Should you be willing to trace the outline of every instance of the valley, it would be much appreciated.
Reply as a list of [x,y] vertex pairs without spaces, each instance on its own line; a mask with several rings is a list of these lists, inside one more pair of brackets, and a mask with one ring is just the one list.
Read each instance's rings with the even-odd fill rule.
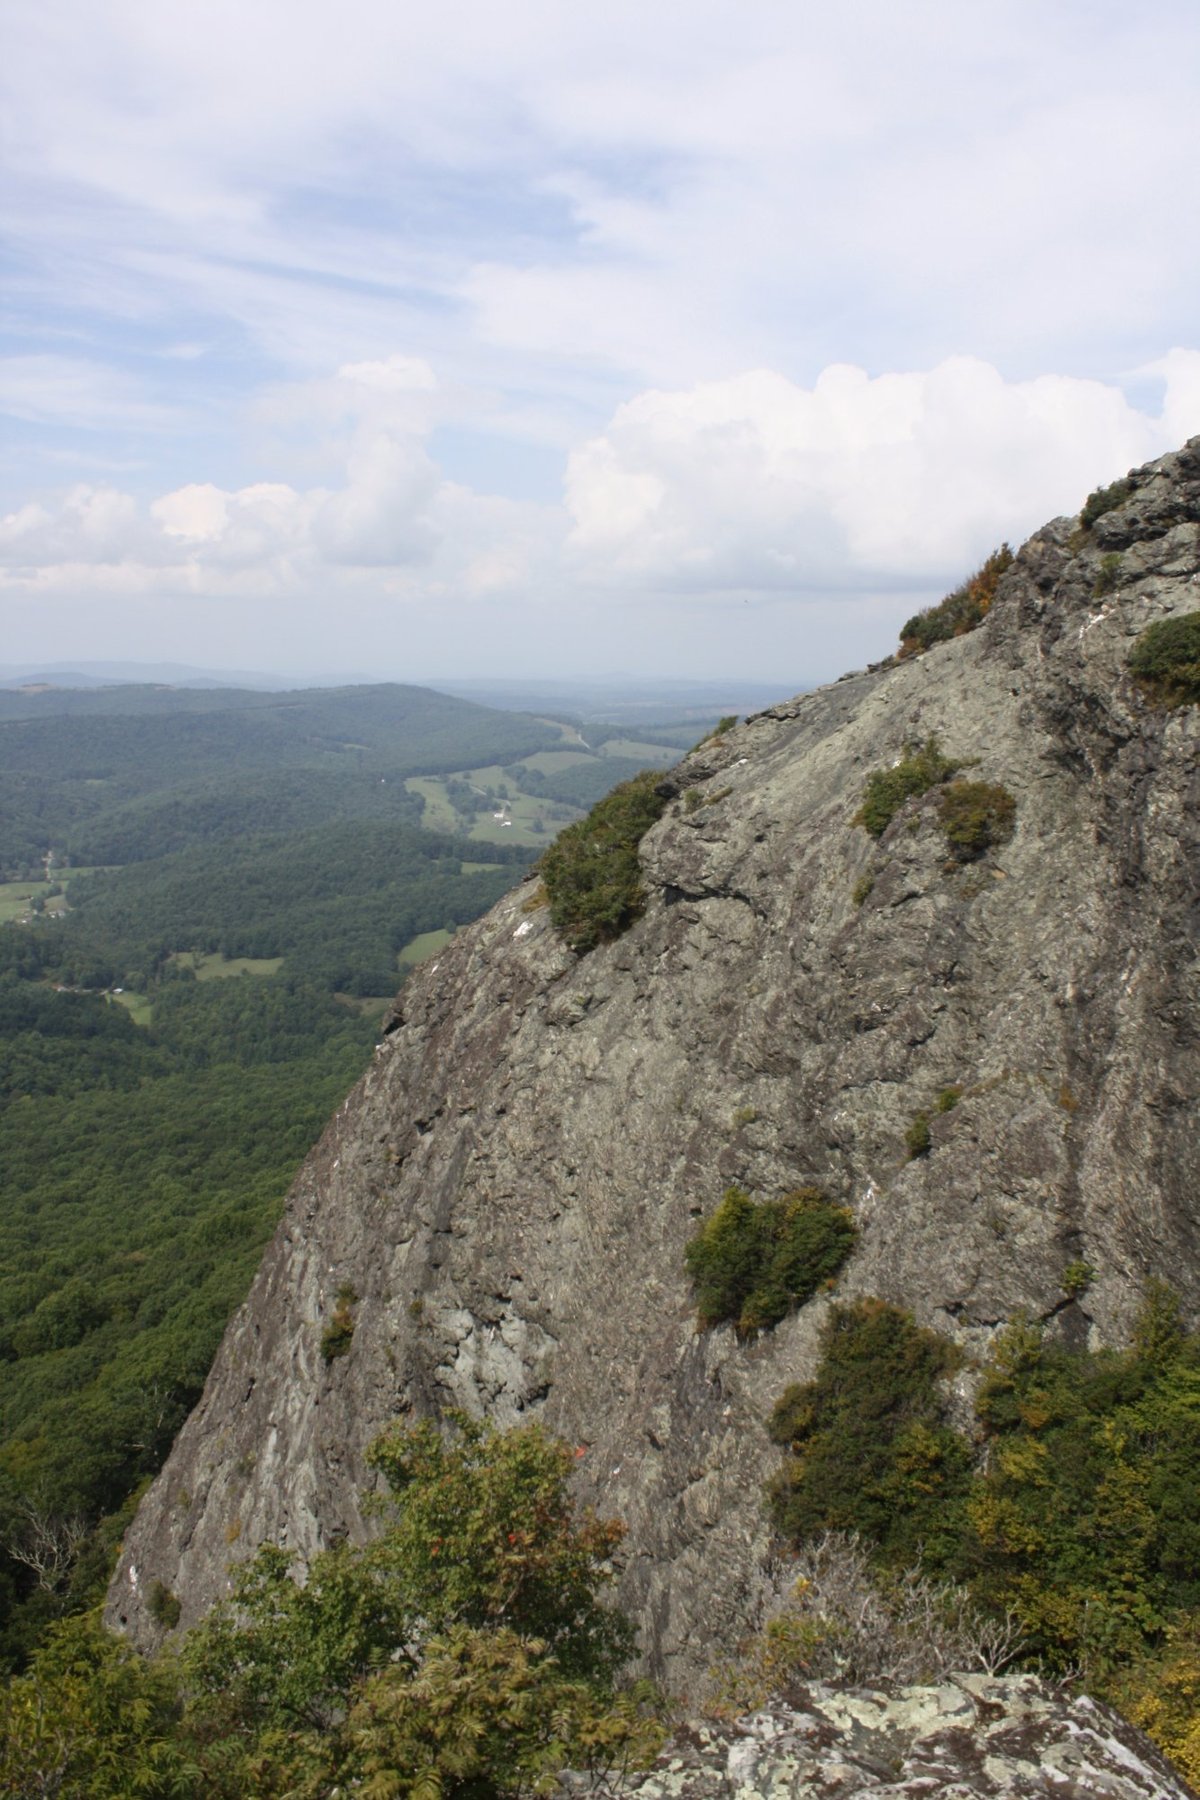
[[[499,898],[560,829],[625,773],[634,750],[659,767],[678,753],[672,742],[631,743],[622,724],[506,712],[425,690],[394,687],[284,693],[127,687],[80,689],[0,689],[0,1186],[0,1657],[17,1667],[49,1619],[97,1598],[130,1494],[153,1472],[197,1395],[228,1315],[241,1298],[299,1161],[371,1055],[381,1017],[408,974]],[[20,1558],[31,1510],[44,1528],[82,1533],[82,1547],[48,1584]],[[706,722],[672,724],[669,700],[656,722],[669,739],[690,744]]]

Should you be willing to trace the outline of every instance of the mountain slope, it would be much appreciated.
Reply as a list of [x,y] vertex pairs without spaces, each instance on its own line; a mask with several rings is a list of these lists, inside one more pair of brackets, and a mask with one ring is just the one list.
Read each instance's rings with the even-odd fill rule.
[[[781,1388],[814,1372],[823,1296],[753,1343],[726,1327],[698,1335],[682,1251],[698,1220],[735,1181],[766,1197],[812,1183],[852,1209],[862,1236],[838,1283],[839,1295],[880,1294],[978,1349],[1021,1306],[1075,1340],[1121,1341],[1147,1274],[1173,1280],[1193,1317],[1200,1306],[1200,1209],[1192,1100],[1198,1085],[1195,886],[1198,713],[1153,706],[1125,671],[1132,640],[1151,621],[1195,609],[1200,591],[1200,440],[1137,474],[1125,499],[1090,525],[1055,520],[1022,548],[981,628],[914,658],[844,678],[701,746],[668,779],[671,804],[642,842],[645,916],[619,941],[576,958],[526,883],[411,979],[370,1070],[305,1165],[247,1303],[230,1326],[203,1397],[137,1517],[110,1595],[110,1617],[145,1642],[158,1635],[145,1599],[155,1581],[179,1595],[187,1625],[224,1589],[228,1561],[273,1538],[304,1554],[336,1532],[363,1533],[364,1445],[396,1412],[462,1406],[508,1421],[535,1412],[579,1447],[582,1490],[629,1523],[623,1590],[658,1672],[686,1687],[746,1628],[769,1549],[760,1485],[778,1461],[762,1423]],[[876,839],[856,819],[867,777],[932,737],[968,780],[1002,787],[1015,801],[1014,835],[972,860],[959,860],[939,823],[940,791],[909,800]],[[348,1353],[326,1361],[320,1340],[352,1290]],[[1063,1273],[1082,1262],[1096,1271],[1092,1285],[1068,1295]],[[928,1114],[925,1153],[911,1155],[910,1127]]]

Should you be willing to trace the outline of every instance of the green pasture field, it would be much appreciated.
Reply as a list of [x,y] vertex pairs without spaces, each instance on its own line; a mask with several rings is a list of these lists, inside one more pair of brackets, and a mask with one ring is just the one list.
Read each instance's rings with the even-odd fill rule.
[[[515,844],[534,849],[548,844],[567,821],[561,815],[561,803],[521,794],[507,777],[501,765],[494,764],[455,772],[447,777],[430,776],[409,778],[406,784],[409,791],[420,794],[426,803],[421,825],[427,830],[460,833],[463,820],[452,806],[446,794],[445,781],[463,780],[478,790],[509,788],[508,800],[498,799],[497,810],[506,803],[512,823],[508,826],[487,812],[475,815],[466,839],[474,843]],[[568,753],[572,760],[593,760],[580,753]],[[539,819],[542,826],[541,832],[533,828]],[[555,816],[556,805],[560,816]]]
[[582,735],[576,726],[570,724],[563,720],[540,715],[529,715],[535,718],[538,723],[555,728],[560,732],[562,743],[566,745],[578,745],[584,742]]
[[454,833],[458,829],[459,816],[446,797],[444,782],[439,777],[409,777],[404,784],[408,792],[421,796],[424,802],[424,810],[421,820],[422,828],[429,831]]
[[[477,843],[514,843],[532,848],[547,845],[567,821],[553,816],[556,803],[514,793],[508,803],[511,825],[506,825],[489,814],[477,815],[468,839]],[[540,819],[544,827],[540,833],[533,829],[534,821]]]
[[246,975],[266,977],[275,974],[282,965],[283,958],[226,958],[218,953],[189,952],[176,952],[171,960],[183,967],[191,968],[199,981]]
[[564,748],[536,752],[522,759],[520,765],[548,774],[562,769],[573,764],[593,760],[595,754],[581,749]]
[[47,904],[47,913],[66,913],[71,882],[78,875],[101,875],[106,869],[55,869],[49,882],[0,882],[0,925],[8,925],[18,918],[29,918],[29,902],[49,895],[50,887],[65,887],[68,895],[55,895]]
[[[24,880],[0,884],[0,924],[30,917],[30,902],[36,898],[46,898],[52,885],[58,885],[68,890],[71,880],[76,876],[93,874],[100,871],[90,867],[54,869],[51,880]],[[47,912],[53,914],[67,909],[66,896],[56,896],[48,901]]]
[[422,962],[448,944],[453,934],[444,928],[419,934],[408,942],[397,954],[397,963],[400,968],[411,968]]
[[678,760],[680,752],[671,746],[627,738],[607,740],[601,748],[601,755],[608,757],[619,757],[643,760],[647,766],[665,767]]
[[110,1001],[122,1007],[129,1013],[135,1024],[149,1026],[152,1016],[152,1003],[146,995],[126,990],[111,993],[108,997]]
[[490,786],[496,789],[503,785],[510,785],[503,766],[498,764],[490,764],[461,772],[460,777],[480,789],[485,789]]
[[24,919],[31,916],[30,909],[32,900],[46,895],[51,884],[47,882],[18,881],[0,884],[0,923]]
[[335,991],[335,999],[352,1011],[366,1018],[380,1019],[392,1003],[394,996],[390,995],[368,996],[357,996]]

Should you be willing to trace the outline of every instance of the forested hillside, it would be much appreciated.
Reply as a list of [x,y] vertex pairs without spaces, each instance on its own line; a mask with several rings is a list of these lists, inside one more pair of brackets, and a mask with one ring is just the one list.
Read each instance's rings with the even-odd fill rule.
[[463,833],[422,830],[425,798],[404,785],[411,775],[450,780],[466,767],[513,762],[561,743],[564,726],[409,688],[391,686],[285,695],[150,687],[0,692],[0,962],[0,1661],[18,1666],[48,1620],[98,1595],[129,1496],[156,1468],[200,1389],[227,1317],[242,1295],[298,1163],[370,1054],[380,1011],[418,955],[490,906],[530,860],[526,843],[499,842],[465,861]]
[[559,728],[524,715],[494,711],[427,690],[393,685],[277,694],[133,687],[0,693],[0,876],[34,873],[50,851],[67,863],[125,862],[154,857],[188,844],[266,827],[300,829],[336,817],[386,816],[420,822],[404,779],[494,761],[507,762],[559,742]]
[[297,1165],[369,1057],[381,1012],[410,968],[503,895],[556,830],[635,767],[668,761],[707,725],[666,708],[636,741],[611,722],[530,717],[415,688],[394,685],[286,694],[156,687],[0,690],[0,1663],[19,1667],[49,1620],[98,1596],[131,1494],[156,1470],[202,1386],[224,1324],[244,1292]]

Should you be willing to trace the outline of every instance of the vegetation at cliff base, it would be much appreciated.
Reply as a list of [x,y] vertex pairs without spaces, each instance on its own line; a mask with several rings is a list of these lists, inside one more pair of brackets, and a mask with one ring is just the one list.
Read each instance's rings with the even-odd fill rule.
[[[823,1361],[814,1381],[786,1391],[769,1426],[789,1454],[769,1493],[777,1527],[797,1544],[829,1529],[859,1533],[892,1572],[918,1564],[935,1577],[960,1583],[984,1615],[1018,1622],[1027,1656],[1049,1671],[1081,1671],[1090,1691],[1111,1699],[1147,1726],[1193,1780],[1200,1772],[1200,1486],[1200,1336],[1184,1332],[1174,1295],[1154,1284],[1147,1291],[1131,1345],[1124,1351],[1069,1350],[1020,1317],[999,1335],[978,1386],[974,1440],[950,1428],[947,1379],[961,1364],[961,1352],[879,1300],[836,1309],[826,1329]],[[1083,1265],[1069,1265],[1063,1279],[1082,1292]]]
[[865,784],[861,803],[854,822],[862,825],[872,837],[880,837],[905,802],[920,796],[949,779],[962,767],[962,763],[944,755],[936,736],[932,735],[923,744],[909,743],[892,766],[870,772]]
[[1136,639],[1128,660],[1130,672],[1150,698],[1171,708],[1200,702],[1200,610],[1155,622]]
[[634,1642],[629,1621],[603,1603],[622,1527],[577,1509],[566,1491],[574,1453],[534,1425],[503,1435],[461,1418],[452,1437],[429,1424],[393,1428],[373,1445],[369,1459],[388,1484],[381,1533],[367,1546],[339,1545],[314,1557],[301,1584],[288,1551],[267,1545],[235,1572],[232,1594],[175,1651],[144,1660],[86,1616],[53,1627],[26,1674],[10,1681],[0,1703],[0,1792],[17,1795],[59,1794],[65,1800],[116,1800],[135,1793],[161,1800],[242,1800],[245,1795],[321,1800],[342,1792],[462,1800],[549,1793],[561,1768],[572,1766],[599,1776],[650,1761],[663,1736],[650,1690],[620,1682]]
[[894,1561],[912,1561],[921,1551],[936,1569],[949,1563],[960,1533],[971,1460],[969,1446],[946,1425],[940,1383],[960,1366],[960,1355],[949,1341],[915,1325],[907,1311],[868,1298],[834,1310],[823,1332],[823,1359],[814,1381],[786,1389],[767,1426],[774,1441],[789,1447],[789,1458],[770,1486],[769,1505],[775,1524],[787,1538],[799,1541],[829,1529],[858,1532]]
[[566,828],[540,860],[539,868],[548,899],[552,919],[573,950],[582,953],[619,936],[638,916],[644,903],[638,847],[647,830],[662,816],[666,802],[658,792],[661,772],[648,770],[617,786],[584,819]]
[[815,1188],[800,1189],[775,1200],[755,1201],[739,1187],[731,1187],[685,1248],[685,1266],[694,1283],[700,1327],[705,1328],[731,1321],[740,1336],[748,1337],[773,1327],[835,1277],[855,1246],[857,1232],[848,1209],[831,1203]]
[[1014,561],[1012,549],[1006,543],[990,555],[981,567],[958,588],[938,603],[914,615],[901,627],[899,657],[903,659],[925,651],[937,644],[965,634],[980,625],[991,607],[1001,578]]

